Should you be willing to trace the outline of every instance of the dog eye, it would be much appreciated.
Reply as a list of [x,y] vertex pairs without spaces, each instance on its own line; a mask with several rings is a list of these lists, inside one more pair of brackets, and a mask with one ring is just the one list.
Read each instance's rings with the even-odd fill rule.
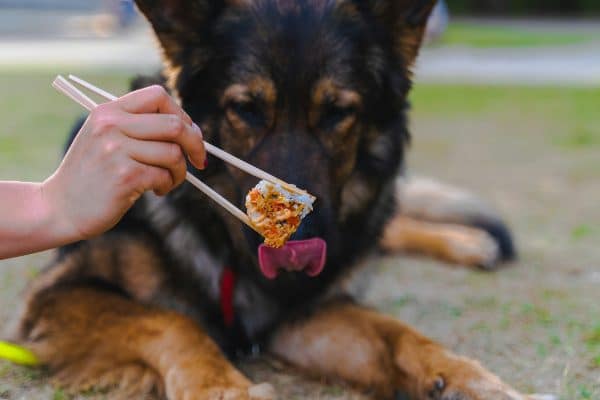
[[243,121],[249,125],[254,126],[263,126],[265,123],[265,119],[263,114],[258,105],[253,102],[233,102],[228,105],[229,110],[230,110],[239,116]]
[[320,128],[324,130],[333,130],[337,125],[351,116],[355,116],[356,112],[356,108],[352,107],[341,107],[333,105],[328,105],[325,109],[322,115],[322,117],[319,123]]

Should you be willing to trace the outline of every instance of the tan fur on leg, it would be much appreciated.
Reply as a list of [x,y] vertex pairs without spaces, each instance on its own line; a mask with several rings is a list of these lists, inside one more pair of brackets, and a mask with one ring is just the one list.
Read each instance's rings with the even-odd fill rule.
[[[111,392],[110,398],[114,400],[125,400],[134,398],[143,399],[151,399],[164,398],[164,386],[161,377],[153,370],[144,364],[138,363],[131,364],[112,368],[104,372],[97,371],[97,375],[90,375],[91,370],[78,371],[74,371],[73,368],[66,368],[53,375],[51,382],[54,386],[60,387],[64,389],[69,393],[74,394],[83,390],[98,390]],[[89,380],[91,376],[94,380]]]
[[380,243],[383,250],[394,252],[401,251],[429,255],[451,263],[473,266],[489,267],[495,264],[500,256],[499,247],[490,235],[483,230],[455,224],[427,222],[399,214],[392,219],[387,225]]
[[162,387],[168,398],[173,400],[220,399],[251,399],[248,390],[252,383],[226,360],[212,340],[192,321],[178,314],[144,306],[126,299],[118,295],[88,288],[57,289],[38,294],[29,306],[29,310],[21,325],[21,337],[23,344],[31,348],[54,375],[55,381],[71,389],[87,389],[98,384],[115,385],[129,393],[136,392],[136,398],[141,398],[150,391],[160,392]]
[[521,395],[474,361],[451,354],[440,345],[419,334],[411,328],[391,318],[353,304],[337,303],[324,308],[313,317],[282,328],[273,339],[270,349],[274,354],[315,376],[341,378],[366,389],[374,390],[377,395],[383,398],[390,398],[396,390],[406,393],[414,400],[528,400],[526,396]]

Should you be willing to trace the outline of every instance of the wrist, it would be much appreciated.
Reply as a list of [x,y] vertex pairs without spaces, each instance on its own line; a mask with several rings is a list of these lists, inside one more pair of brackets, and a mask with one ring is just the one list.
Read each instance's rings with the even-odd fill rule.
[[38,218],[42,225],[41,229],[47,234],[49,238],[53,238],[56,243],[50,247],[54,247],[84,239],[69,215],[67,203],[61,194],[60,185],[56,185],[54,174],[43,182],[38,184],[36,196],[41,214]]
[[0,259],[17,256],[48,249],[69,243],[78,239],[74,230],[60,217],[60,213],[56,211],[56,202],[46,196],[45,183],[31,183],[11,181],[12,182],[0,182],[0,196],[2,207],[0,207]]

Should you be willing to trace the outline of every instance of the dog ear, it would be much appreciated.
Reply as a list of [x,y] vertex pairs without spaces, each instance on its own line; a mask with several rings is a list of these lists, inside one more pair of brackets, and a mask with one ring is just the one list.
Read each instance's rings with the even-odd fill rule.
[[438,0],[354,0],[356,7],[369,14],[383,25],[387,29],[391,36],[395,52],[410,66],[414,63],[421,45],[429,16],[435,5]]
[[209,56],[205,53],[209,50],[211,24],[225,9],[227,0],[135,0],[137,6],[151,24],[163,50],[165,61],[173,67],[182,65],[184,55],[188,60],[190,56],[200,59],[205,59]]

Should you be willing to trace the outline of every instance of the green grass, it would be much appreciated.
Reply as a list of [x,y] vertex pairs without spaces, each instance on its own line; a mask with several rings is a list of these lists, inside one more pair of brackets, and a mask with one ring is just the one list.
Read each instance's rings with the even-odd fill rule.
[[52,400],[68,400],[69,398],[69,396],[61,389],[56,389],[54,393],[53,394]]
[[586,224],[582,224],[573,228],[571,235],[573,240],[578,240],[586,238],[595,235],[597,228],[591,226],[591,225]]
[[[76,117],[83,114],[85,110],[49,86],[56,75],[52,72],[18,72],[4,69],[0,74],[0,84],[3,89],[0,98],[0,116],[2,123],[0,130],[0,179],[42,179],[52,172],[60,159],[61,149],[67,134]],[[124,74],[93,74],[84,72],[84,76],[93,82],[117,93],[121,93],[125,90],[128,76]]]
[[579,44],[592,40],[593,38],[584,34],[568,33],[531,31],[520,28],[497,26],[499,25],[486,25],[458,22],[460,23],[451,23],[447,31],[442,38],[442,43],[446,45],[456,45],[480,48],[534,47]]
[[506,122],[518,127],[521,120],[527,123],[538,121],[547,125],[549,129],[545,138],[550,144],[558,148],[574,150],[600,147],[600,113],[597,108],[600,103],[600,90],[592,88],[533,87],[499,86],[427,85],[417,85],[411,98],[415,111],[419,116],[437,118],[442,117],[457,120],[468,118],[485,119],[493,119],[500,123]]

